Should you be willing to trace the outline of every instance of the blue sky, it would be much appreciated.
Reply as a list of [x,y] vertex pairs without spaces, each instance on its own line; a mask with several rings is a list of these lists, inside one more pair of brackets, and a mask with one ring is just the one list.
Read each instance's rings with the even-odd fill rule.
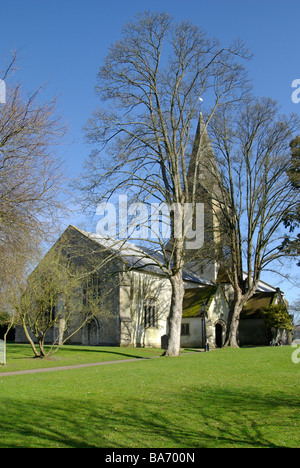
[[[40,84],[48,82],[47,92],[50,96],[59,95],[59,108],[71,128],[67,144],[60,148],[61,157],[66,161],[67,173],[70,177],[79,173],[90,149],[84,144],[81,129],[97,105],[94,93],[97,72],[108,50],[109,45],[119,39],[122,26],[125,22],[137,13],[145,10],[156,11],[165,11],[174,16],[177,20],[188,19],[205,29],[210,37],[215,36],[226,46],[236,38],[241,38],[255,56],[247,66],[254,83],[254,93],[259,96],[268,96],[279,101],[283,113],[300,112],[300,105],[292,102],[292,81],[300,78],[299,46],[300,42],[300,0],[294,0],[158,0],[83,0],[1,0],[0,5],[0,71],[9,59],[10,51],[15,48],[20,51],[19,71],[17,77],[23,84],[25,90],[36,89]],[[296,289],[291,287],[289,296],[296,294]],[[76,223],[76,219],[70,221]]]

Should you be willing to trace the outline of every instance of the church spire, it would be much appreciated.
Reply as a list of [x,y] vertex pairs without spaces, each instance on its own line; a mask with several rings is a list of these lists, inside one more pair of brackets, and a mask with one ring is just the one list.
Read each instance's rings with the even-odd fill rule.
[[210,139],[208,135],[207,128],[202,113],[200,112],[192,151],[187,174],[190,188],[193,192],[196,188],[196,185],[200,184],[206,191],[211,192],[219,171],[212,147],[211,146]]
[[190,202],[203,203],[204,207],[204,245],[198,252],[186,250],[186,261],[190,268],[199,274],[203,274],[212,281],[216,280],[219,268],[216,256],[217,249],[220,244],[220,233],[218,215],[218,208],[220,199],[219,195],[220,189],[221,177],[217,163],[207,130],[207,125],[204,120],[202,113],[200,113],[190,158],[187,176]]

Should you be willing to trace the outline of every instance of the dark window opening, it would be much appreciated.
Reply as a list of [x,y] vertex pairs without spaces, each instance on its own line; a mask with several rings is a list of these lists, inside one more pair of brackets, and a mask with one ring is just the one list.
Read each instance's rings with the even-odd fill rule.
[[181,334],[182,336],[186,336],[190,334],[189,325],[189,323],[182,323],[181,326]]
[[149,300],[145,303],[144,308],[144,327],[146,328],[153,327],[157,327],[156,305],[154,300]]

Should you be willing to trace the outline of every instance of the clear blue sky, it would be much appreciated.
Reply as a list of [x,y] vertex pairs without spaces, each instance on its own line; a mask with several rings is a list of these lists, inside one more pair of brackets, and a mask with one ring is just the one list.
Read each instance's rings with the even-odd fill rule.
[[[229,44],[234,38],[242,38],[254,55],[253,61],[247,65],[254,83],[255,95],[270,97],[279,101],[284,113],[300,112],[300,104],[293,103],[291,99],[292,90],[291,85],[293,80],[300,79],[300,26],[300,0],[125,0],[0,0],[0,71],[9,57],[10,49],[20,50],[20,70],[17,75],[26,90],[34,89],[44,82],[49,82],[47,93],[60,95],[60,109],[71,128],[67,143],[60,151],[68,167],[67,172],[69,176],[78,175],[89,150],[83,143],[81,129],[97,105],[94,93],[97,72],[110,44],[119,39],[122,25],[135,14],[144,10],[165,11],[178,19],[188,19],[205,29],[209,36],[215,36],[224,44]],[[294,296],[295,287],[286,293]]]

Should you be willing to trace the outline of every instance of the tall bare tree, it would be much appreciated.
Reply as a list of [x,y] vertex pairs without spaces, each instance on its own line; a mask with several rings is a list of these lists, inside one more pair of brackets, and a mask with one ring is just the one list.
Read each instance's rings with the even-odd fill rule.
[[[290,234],[285,237],[282,247],[289,255],[293,254],[298,257],[298,261],[297,265],[300,266],[300,262],[299,258],[300,254],[300,229],[299,231],[300,223],[300,199],[298,203],[293,210],[288,213],[285,222],[285,226],[289,228]],[[288,173],[288,175],[293,186],[295,191],[300,191],[300,137],[299,135],[290,142],[291,155],[291,164]]]
[[294,132],[299,130],[299,120],[296,115],[286,116],[279,115],[279,108],[276,102],[268,98],[256,99],[249,97],[245,104],[240,106],[238,113],[229,106],[218,110],[211,121],[209,129],[214,148],[219,169],[218,174],[212,166],[207,168],[215,182],[212,194],[215,208],[215,215],[219,220],[218,227],[222,232],[225,243],[223,253],[219,260],[234,291],[233,306],[228,342],[233,346],[238,346],[238,330],[240,315],[245,304],[257,289],[262,272],[271,268],[280,270],[279,262],[288,256],[293,257],[294,253],[283,249],[282,244],[285,238],[284,222],[299,205],[299,191],[296,191],[288,175],[293,165],[289,146]]
[[182,274],[184,263],[186,226],[181,235],[174,236],[175,227],[181,228],[187,218],[192,219],[186,208],[192,206],[194,215],[197,201],[198,169],[202,151],[196,151],[193,155],[194,173],[188,174],[193,147],[195,128],[198,123],[200,98],[205,100],[210,118],[218,107],[238,102],[247,90],[246,74],[240,60],[250,56],[241,42],[234,42],[230,47],[222,47],[216,39],[212,40],[200,29],[186,20],[178,24],[165,13],[142,13],[124,26],[121,39],[112,45],[98,75],[96,93],[104,104],[95,111],[86,128],[86,136],[93,149],[81,184],[86,205],[94,206],[101,201],[109,199],[115,193],[131,194],[136,201],[155,201],[177,206],[171,218],[173,239],[172,246],[160,240],[158,248],[164,253],[161,263],[154,259],[168,276],[172,287],[170,318],[170,334],[167,355],[179,355],[180,345],[180,331],[184,290]]
[[24,269],[28,259],[35,255],[40,241],[45,239],[52,230],[63,206],[61,195],[63,191],[63,183],[62,162],[57,155],[57,146],[66,132],[66,128],[56,110],[57,103],[56,99],[44,100],[43,95],[44,87],[27,94],[22,89],[20,84],[16,83],[14,73],[16,66],[16,54],[14,54],[11,62],[0,75],[1,79],[5,79],[6,89],[6,98],[5,103],[0,104],[0,255],[1,259],[0,280],[2,289],[11,277],[13,282],[17,264],[19,270]]

